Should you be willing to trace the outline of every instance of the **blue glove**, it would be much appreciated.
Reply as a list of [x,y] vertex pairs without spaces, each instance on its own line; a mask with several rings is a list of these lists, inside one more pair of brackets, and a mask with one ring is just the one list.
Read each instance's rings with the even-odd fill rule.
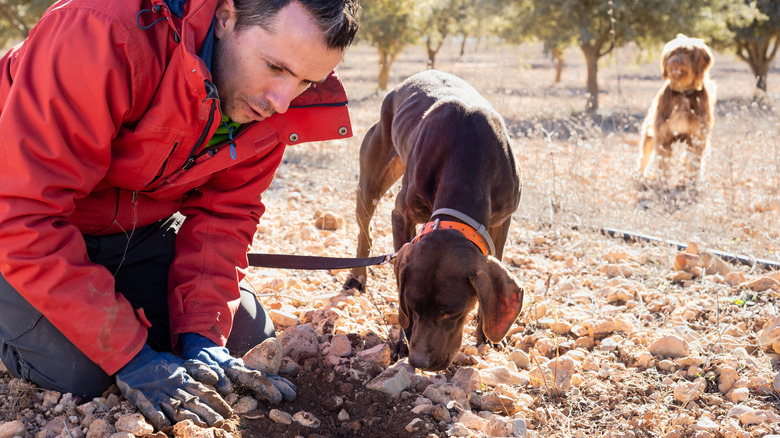
[[294,400],[296,393],[296,388],[294,384],[284,378],[246,367],[241,359],[231,357],[227,348],[218,346],[206,337],[195,333],[183,333],[179,338],[183,348],[182,357],[188,359],[205,363],[218,377],[217,389],[221,394],[226,394],[232,391],[233,382],[251,389],[258,395],[272,403],[277,403],[283,400]]
[[232,413],[230,406],[213,390],[192,378],[196,376],[209,385],[217,382],[217,376],[204,364],[193,361],[186,362],[171,354],[157,352],[145,344],[141,351],[128,363],[115,374],[116,383],[123,395],[159,430],[170,427],[172,423],[189,419],[201,426],[220,426]]

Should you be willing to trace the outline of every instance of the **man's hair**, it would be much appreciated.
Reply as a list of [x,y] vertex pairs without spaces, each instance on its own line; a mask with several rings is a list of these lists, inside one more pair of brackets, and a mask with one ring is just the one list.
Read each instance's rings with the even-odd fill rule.
[[310,13],[324,35],[325,41],[329,49],[345,49],[352,43],[358,30],[360,7],[356,0],[234,0],[236,11],[236,30],[251,26],[259,26],[268,31],[284,32],[288,29],[275,29],[276,14],[292,2],[296,2],[302,6]]

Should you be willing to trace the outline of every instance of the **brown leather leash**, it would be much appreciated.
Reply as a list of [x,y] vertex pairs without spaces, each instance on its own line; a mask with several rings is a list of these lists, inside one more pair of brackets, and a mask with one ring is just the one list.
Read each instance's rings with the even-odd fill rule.
[[270,268],[285,269],[321,270],[340,269],[373,265],[382,265],[387,263],[395,257],[396,253],[373,257],[357,258],[345,258],[279,254],[255,253],[248,253],[247,256],[249,266]]
[[[341,269],[386,264],[396,257],[397,253],[388,254],[374,257],[352,258],[327,257],[281,254],[255,253],[247,253],[248,264],[252,267],[259,267],[284,269],[320,270]],[[424,235],[439,229],[453,229],[460,232],[478,247],[483,254],[488,255],[496,254],[493,242],[484,226],[465,214],[453,209],[442,208],[435,211],[431,217],[441,214],[451,216],[461,220],[466,223],[435,220],[422,225],[418,233],[411,243],[415,243]]]

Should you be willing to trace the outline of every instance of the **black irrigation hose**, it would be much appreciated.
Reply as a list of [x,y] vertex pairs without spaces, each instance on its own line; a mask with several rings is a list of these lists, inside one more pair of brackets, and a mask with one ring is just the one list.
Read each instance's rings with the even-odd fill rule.
[[[674,247],[681,251],[687,248],[687,244],[644,234],[634,232],[603,227],[594,227],[589,228],[597,231],[606,236],[616,238],[620,238],[627,242],[649,242],[663,244]],[[713,254],[730,263],[743,265],[766,270],[780,270],[780,262],[739,255],[717,250],[704,249],[708,252]],[[578,230],[584,227],[576,224],[567,224],[570,229]],[[526,220],[537,221],[534,219],[523,215],[522,219]]]

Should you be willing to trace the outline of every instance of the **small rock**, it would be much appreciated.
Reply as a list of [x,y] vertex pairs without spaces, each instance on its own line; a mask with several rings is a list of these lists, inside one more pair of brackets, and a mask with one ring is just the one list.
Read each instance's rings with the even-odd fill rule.
[[106,438],[110,436],[116,432],[115,428],[102,419],[96,419],[90,425],[85,438]]
[[314,224],[316,228],[323,230],[335,231],[342,227],[344,223],[344,218],[341,216],[331,211],[316,211],[315,214],[315,220]]
[[408,373],[404,367],[394,367],[387,369],[366,384],[366,388],[386,393],[384,394],[395,395],[410,387],[411,381]]
[[276,409],[272,409],[268,414],[270,419],[277,423],[288,425],[292,424],[292,415],[286,412]]
[[132,414],[126,414],[119,417],[114,426],[118,432],[128,432],[135,436],[143,436],[154,432],[154,427],[146,421],[142,414],[138,413],[134,413]]
[[302,426],[312,428],[317,428],[321,425],[321,421],[311,413],[304,411],[300,411],[292,416],[292,420]]
[[776,393],[780,393],[780,373],[777,373],[773,379],[773,388]]
[[447,406],[452,400],[468,408],[469,403],[465,392],[458,386],[448,383],[439,384],[433,384],[426,387],[423,393],[423,397],[430,399],[433,403],[437,403]]
[[352,354],[352,344],[347,335],[343,334],[338,334],[333,337],[331,341],[329,354],[339,357],[346,357]]
[[273,322],[276,328],[283,328],[295,326],[301,324],[301,322],[297,315],[280,309],[272,309],[268,311],[268,315]]
[[456,370],[451,382],[451,383],[458,386],[468,394],[481,388],[481,379],[479,370],[472,367],[463,367]]
[[419,432],[425,429],[425,423],[423,420],[419,418],[415,418],[409,423],[405,426],[405,428],[408,432],[412,433]]
[[288,356],[297,362],[304,354],[313,355],[319,355],[319,344],[318,335],[315,329],[310,324],[301,324],[301,325],[290,327],[284,330],[279,337],[283,348],[283,356]]
[[733,367],[729,366],[724,366],[719,369],[718,386],[720,392],[725,394],[731,390],[735,382],[739,379],[739,375]]
[[513,415],[519,411],[520,407],[515,399],[507,396],[492,393],[483,396],[482,399],[481,409],[485,411],[495,412],[507,416]]
[[24,437],[26,433],[26,427],[24,423],[18,420],[0,423],[0,438],[12,438],[17,436]]
[[486,368],[479,371],[479,376],[482,384],[493,387],[503,383],[510,383],[512,379],[511,371],[507,368],[503,366]]
[[730,390],[725,396],[726,399],[733,403],[740,403],[748,400],[749,396],[749,389],[744,387],[739,388],[735,388]]
[[470,411],[465,411],[458,417],[457,421],[465,427],[485,434],[489,432],[489,421],[475,414]]
[[237,401],[232,407],[233,411],[238,414],[245,414],[258,408],[258,401],[250,396],[244,396]]
[[683,381],[677,384],[674,389],[674,397],[678,402],[683,403],[696,400],[703,394],[707,384],[703,378],[699,378],[692,382]]
[[687,342],[678,336],[673,334],[669,334],[661,337],[652,343],[648,348],[649,352],[654,355],[658,355],[669,358],[676,358],[689,356],[690,348]]
[[530,366],[530,359],[527,353],[521,350],[515,349],[510,353],[509,358],[512,362],[514,362],[518,369],[528,369]]
[[717,433],[721,427],[710,418],[706,417],[701,417],[696,424],[697,429],[713,433]]
[[346,421],[350,419],[350,417],[347,411],[343,409],[342,409],[337,416],[337,418],[341,421]]
[[758,292],[762,292],[770,289],[775,290],[780,290],[780,283],[779,281],[767,276],[768,277],[762,277],[752,281],[742,284],[742,286],[748,289]]
[[377,345],[369,349],[361,351],[356,355],[360,358],[368,362],[375,363],[384,369],[390,365],[391,359],[391,350],[389,345],[382,343],[384,344]]
[[243,357],[244,363],[247,367],[265,372],[269,374],[278,375],[281,367],[283,356],[283,350],[281,341],[276,338],[268,338],[261,343],[249,350]]

